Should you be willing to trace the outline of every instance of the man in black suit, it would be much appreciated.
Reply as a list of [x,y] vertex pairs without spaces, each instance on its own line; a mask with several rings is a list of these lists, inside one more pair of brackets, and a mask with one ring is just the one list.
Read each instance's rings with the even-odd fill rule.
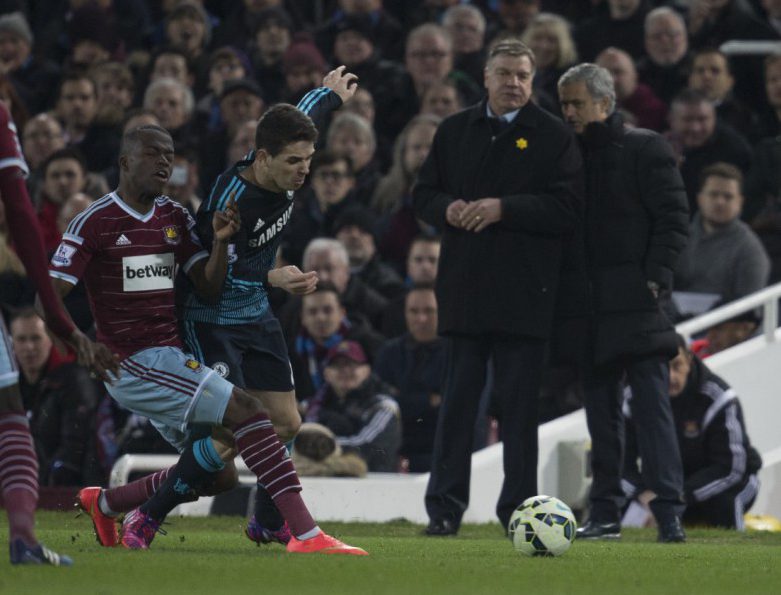
[[513,511],[525,498],[537,494],[537,400],[546,341],[550,335],[565,241],[580,223],[582,210],[582,164],[575,139],[565,125],[530,101],[536,57],[527,46],[515,40],[501,40],[492,45],[484,72],[487,99],[442,121],[422,169],[413,193],[415,211],[422,220],[443,230],[441,258],[436,287],[439,308],[439,333],[450,337],[444,383],[444,397],[436,430],[431,477],[425,499],[430,520],[427,535],[456,534],[468,504],[472,438],[480,395],[485,383],[488,360],[493,360],[494,391],[501,420],[505,480],[495,512],[505,528]]
[[659,525],[659,541],[670,542],[686,540],[679,518],[683,510],[683,476],[670,403],[667,397],[669,360],[678,353],[674,329],[660,307],[659,299],[671,288],[674,263],[686,243],[688,218],[686,194],[671,148],[660,135],[649,130],[625,128],[621,116],[615,112],[615,92],[610,72],[596,65],[585,63],[569,69],[558,82],[562,114],[581,140],[586,174],[585,254],[591,294],[584,378],[584,400],[592,447],[593,482],[590,495],[590,519],[577,532],[579,538],[620,538],[620,511],[624,502],[621,480],[623,453],[623,422],[621,412],[621,397],[624,378],[635,396],[638,443],[643,461],[643,477],[657,496],[650,504]]

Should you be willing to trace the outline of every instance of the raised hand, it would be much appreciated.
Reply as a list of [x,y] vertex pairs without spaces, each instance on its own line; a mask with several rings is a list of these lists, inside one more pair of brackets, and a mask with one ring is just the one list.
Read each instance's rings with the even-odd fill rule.
[[358,87],[357,83],[358,77],[354,74],[346,71],[346,66],[342,65],[331,71],[323,78],[323,86],[329,88],[341,98],[343,103],[345,103],[352,98]]
[[272,286],[280,288],[292,294],[303,295],[313,292],[316,288],[318,280],[317,273],[314,271],[304,273],[297,267],[293,265],[283,267],[271,270],[268,275],[269,281]]
[[234,235],[240,228],[241,222],[239,212],[235,202],[235,192],[231,192],[227,204],[224,211],[215,211],[212,222],[215,241],[224,242]]

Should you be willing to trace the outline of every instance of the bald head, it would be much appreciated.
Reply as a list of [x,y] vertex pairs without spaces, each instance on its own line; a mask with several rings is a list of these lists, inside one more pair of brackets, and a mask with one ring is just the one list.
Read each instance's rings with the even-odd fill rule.
[[636,91],[638,82],[637,72],[633,61],[630,55],[626,52],[617,48],[611,47],[602,51],[596,58],[596,64],[608,70],[613,78],[616,95],[616,98],[620,101],[624,100],[632,95]]

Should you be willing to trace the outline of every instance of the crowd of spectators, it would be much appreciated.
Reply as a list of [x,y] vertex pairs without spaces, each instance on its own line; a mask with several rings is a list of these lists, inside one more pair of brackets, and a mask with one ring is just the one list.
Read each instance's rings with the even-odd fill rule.
[[[437,305],[432,286],[436,280],[441,232],[414,216],[411,191],[440,121],[483,97],[483,68],[489,43],[506,35],[526,41],[537,57],[533,101],[560,117],[557,80],[569,67],[589,60],[607,68],[614,78],[618,108],[628,126],[646,127],[663,134],[673,148],[687,191],[691,215],[691,241],[676,272],[676,283],[688,292],[719,294],[714,304],[736,299],[781,278],[781,176],[781,54],[733,56],[720,47],[731,39],[781,41],[781,2],[774,0],[312,0],[163,0],[60,0],[44,3],[0,0],[0,99],[10,107],[30,170],[28,182],[49,253],[55,250],[66,224],[91,203],[116,187],[121,132],[144,123],[166,127],[175,141],[176,157],[166,193],[195,212],[218,174],[253,148],[255,122],[268,107],[279,101],[295,103],[341,63],[358,75],[360,89],[321,132],[306,188],[296,194],[294,212],[278,259],[319,273],[320,288],[304,298],[272,294],[272,304],[286,334],[299,399],[304,403],[334,404],[343,409],[361,390],[382,415],[399,417],[386,442],[391,456],[381,462],[367,460],[369,469],[428,471],[444,363],[442,341],[436,334]],[[45,344],[30,355],[19,345],[25,392],[35,435],[38,417],[54,406],[56,391],[75,390],[76,411],[59,412],[61,444],[48,444],[37,434],[43,484],[84,483],[125,449],[148,445],[143,420],[125,418],[85,377],[57,383],[57,367],[74,366]],[[0,213],[0,302],[14,311],[31,305],[33,294],[6,235]],[[76,290],[67,304],[79,327],[86,330],[93,326],[85,292]],[[24,310],[16,320],[17,334],[39,323]],[[330,429],[343,449],[352,447],[336,427],[358,423],[341,420]],[[346,342],[345,357],[336,358],[333,350]],[[66,461],[60,452],[66,445],[72,459]],[[69,432],[62,424],[76,415]]]

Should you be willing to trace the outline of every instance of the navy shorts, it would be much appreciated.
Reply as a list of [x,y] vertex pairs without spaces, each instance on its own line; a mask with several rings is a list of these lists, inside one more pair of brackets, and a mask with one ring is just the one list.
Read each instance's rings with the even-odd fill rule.
[[218,325],[207,323],[184,321],[182,334],[187,348],[192,354],[234,385],[244,389],[285,392],[294,390],[293,375],[286,344],[279,321],[272,315],[257,322],[238,325]]

